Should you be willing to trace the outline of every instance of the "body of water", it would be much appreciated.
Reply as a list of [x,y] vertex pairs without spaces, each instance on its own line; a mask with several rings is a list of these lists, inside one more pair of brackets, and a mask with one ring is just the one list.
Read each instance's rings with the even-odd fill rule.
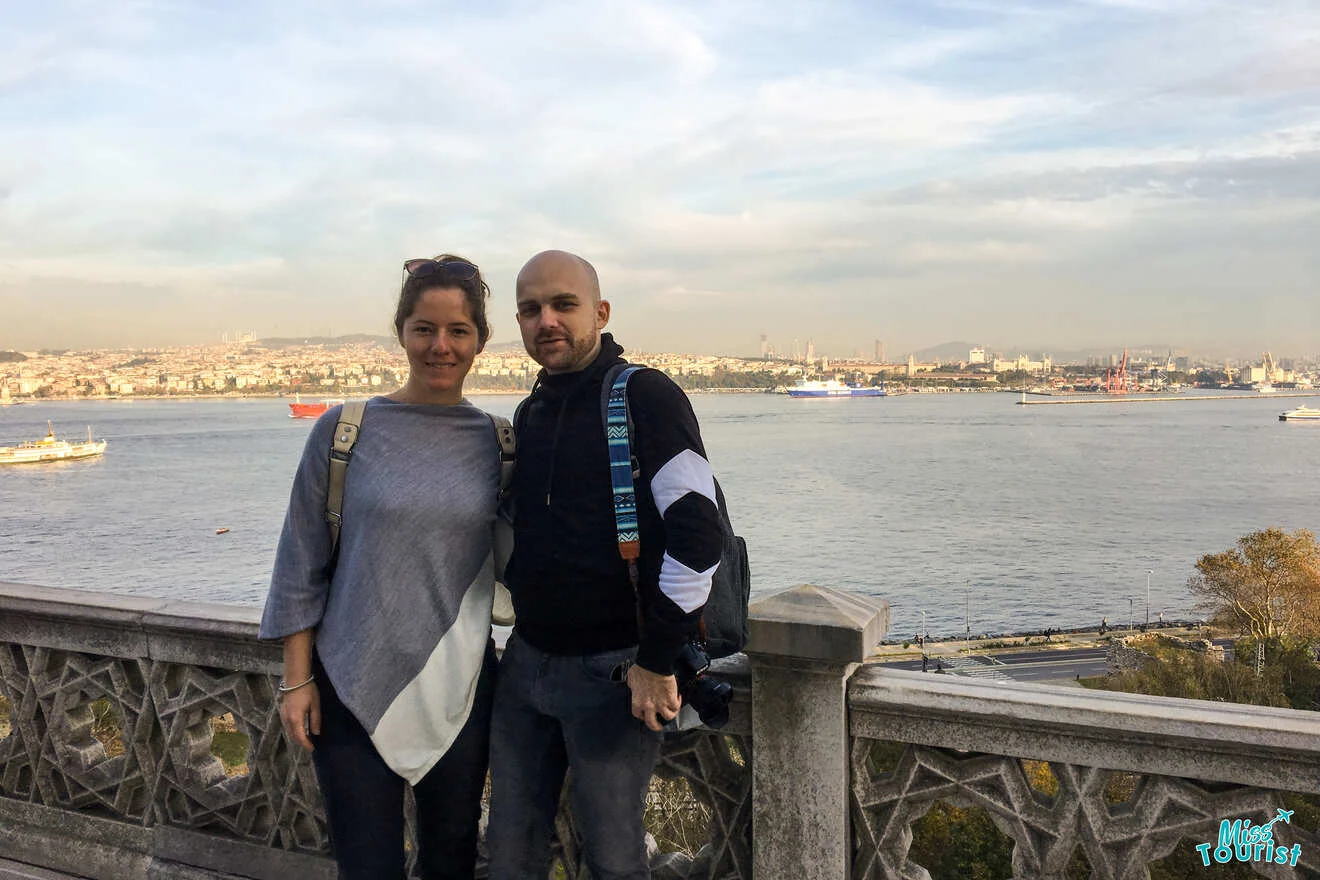
[[[965,614],[973,633],[1016,631],[1145,619],[1147,571],[1151,569],[1151,619],[1195,615],[1186,583],[1199,556],[1229,548],[1244,533],[1270,527],[1320,527],[1320,424],[1279,423],[1276,415],[1292,401],[1264,399],[1022,407],[1008,394],[913,394],[882,399],[802,400],[763,394],[693,396],[712,464],[726,492],[735,527],[747,540],[757,594],[808,582],[884,598],[891,606],[891,639],[916,633],[924,610],[930,633],[963,633]],[[64,439],[92,432],[110,441],[106,456],[97,460],[0,468],[0,581],[256,605],[262,603],[294,469],[312,422],[289,419],[280,399],[57,402],[0,407],[0,445],[43,436],[48,418]],[[495,413],[511,416],[517,396],[479,396],[473,401]]]

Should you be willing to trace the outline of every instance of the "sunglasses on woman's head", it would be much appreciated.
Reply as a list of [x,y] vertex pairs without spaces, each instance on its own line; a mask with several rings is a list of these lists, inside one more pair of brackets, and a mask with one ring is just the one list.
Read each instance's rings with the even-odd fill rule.
[[478,270],[476,266],[464,260],[453,259],[442,261],[431,258],[422,258],[405,261],[404,269],[411,278],[424,278],[439,274],[446,279],[456,281],[469,281],[476,277]]

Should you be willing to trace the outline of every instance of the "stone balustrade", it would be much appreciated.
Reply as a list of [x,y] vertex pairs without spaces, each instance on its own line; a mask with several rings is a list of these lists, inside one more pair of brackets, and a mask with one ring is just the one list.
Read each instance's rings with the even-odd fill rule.
[[[1014,878],[1064,878],[1071,865],[1084,861],[1095,880],[1145,880],[1149,864],[1170,854],[1180,842],[1217,842],[1221,819],[1249,818],[1259,826],[1275,816],[1287,793],[1320,793],[1320,715],[1309,712],[1005,682],[985,683],[963,678],[869,667],[855,675],[848,686],[852,743],[851,786],[854,845],[851,877],[927,880],[927,871],[907,859],[911,825],[937,802],[985,810],[997,828],[1011,840]],[[1301,844],[1296,866],[1257,866],[1261,876],[1298,878],[1320,870],[1320,839],[1290,823],[1273,827],[1276,845]],[[1048,762],[1051,792],[1029,777],[1023,760]],[[1114,781],[1122,781],[1122,797],[1115,797]]]
[[[748,654],[719,663],[717,673],[736,685],[731,723],[721,731],[691,731],[668,740],[656,776],[685,785],[683,795],[706,827],[686,852],[655,852],[651,863],[655,878],[927,878],[926,870],[909,859],[913,825],[937,803],[982,809],[1012,844],[1013,877],[1063,879],[1083,860],[1093,878],[1145,878],[1147,866],[1184,840],[1214,841],[1221,818],[1249,817],[1259,825],[1284,803],[1280,792],[1320,792],[1320,719],[1311,713],[965,679],[861,665],[887,627],[887,610],[860,597],[804,586],[753,603]],[[9,705],[10,734],[0,741],[0,878],[45,875],[7,872],[4,860],[86,878],[332,878],[326,829],[310,760],[283,735],[273,697],[281,663],[279,647],[256,640],[257,609],[0,584],[0,694]],[[1320,866],[1320,842],[1294,825],[1277,825],[1275,840],[1302,846],[1297,867],[1257,867],[1262,877],[1300,877]],[[247,771],[230,776],[213,753],[214,719],[222,716],[247,738]],[[563,809],[557,827],[558,867],[569,880],[586,877],[570,810]],[[108,707],[121,731],[123,753],[111,754],[93,732],[93,706]],[[1054,784],[1046,791],[1027,770],[1026,760],[1047,764]],[[1127,797],[1116,803],[1109,784],[1116,773],[1132,782]]]

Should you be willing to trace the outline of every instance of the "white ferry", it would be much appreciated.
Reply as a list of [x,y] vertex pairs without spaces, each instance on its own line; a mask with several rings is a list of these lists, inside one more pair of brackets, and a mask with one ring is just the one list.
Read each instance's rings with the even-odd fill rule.
[[1279,421],[1320,421],[1320,409],[1308,407],[1304,404],[1294,409],[1284,412],[1279,415]]
[[869,387],[858,384],[847,384],[834,379],[827,380],[803,380],[796,385],[788,388],[787,392],[791,397],[800,398],[870,397],[882,397],[887,395],[884,387]]
[[41,440],[24,442],[18,446],[10,447],[0,446],[0,465],[32,463],[80,459],[98,456],[104,453],[107,444],[106,440],[94,441],[89,427],[87,441],[72,443],[57,439],[54,434],[52,425],[48,421],[48,434]]

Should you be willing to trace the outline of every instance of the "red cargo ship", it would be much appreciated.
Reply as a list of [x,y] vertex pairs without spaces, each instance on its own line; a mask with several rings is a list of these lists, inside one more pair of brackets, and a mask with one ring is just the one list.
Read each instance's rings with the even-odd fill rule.
[[317,418],[333,406],[344,404],[344,399],[326,399],[316,403],[303,403],[297,395],[295,395],[295,402],[289,404],[291,418],[308,419]]

